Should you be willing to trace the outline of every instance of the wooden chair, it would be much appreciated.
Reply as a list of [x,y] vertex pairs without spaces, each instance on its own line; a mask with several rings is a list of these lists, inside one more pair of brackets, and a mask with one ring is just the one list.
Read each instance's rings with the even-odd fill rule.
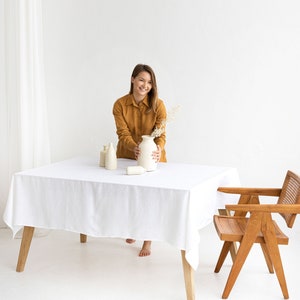
[[[293,225],[297,214],[300,214],[300,177],[292,172],[288,171],[281,189],[275,188],[239,188],[221,187],[217,190],[225,193],[240,194],[240,198],[238,204],[234,205],[226,205],[227,211],[235,211],[234,215],[225,216],[219,215],[214,215],[214,224],[219,237],[224,243],[217,263],[214,272],[219,272],[230,249],[235,242],[239,242],[239,247],[235,258],[222,295],[222,299],[227,299],[251,248],[254,243],[259,243],[261,247],[270,273],[274,273],[274,268],[276,273],[284,298],[288,300],[289,296],[282,264],[278,244],[288,244],[288,237],[282,232],[277,224],[272,218],[272,213],[279,213],[284,219],[290,229]],[[277,204],[260,204],[259,200],[259,196],[274,196],[278,197]]]

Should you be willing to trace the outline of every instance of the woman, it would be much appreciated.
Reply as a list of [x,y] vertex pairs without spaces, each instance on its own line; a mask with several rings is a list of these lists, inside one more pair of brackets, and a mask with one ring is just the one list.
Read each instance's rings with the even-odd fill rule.
[[[139,143],[142,141],[142,135],[151,135],[155,128],[160,128],[164,126],[167,116],[165,105],[162,100],[158,98],[156,79],[155,74],[150,66],[142,64],[137,64],[132,73],[130,90],[128,94],[120,98],[114,103],[113,110],[118,137],[117,152],[117,157],[122,158],[137,159],[140,153]],[[158,162],[166,162],[166,156],[165,149],[166,137],[164,130],[162,134],[154,139],[158,150],[153,152],[153,158]],[[151,252],[151,241],[144,241],[142,248],[138,256],[148,256]],[[135,243],[134,239],[127,239],[126,243]]]

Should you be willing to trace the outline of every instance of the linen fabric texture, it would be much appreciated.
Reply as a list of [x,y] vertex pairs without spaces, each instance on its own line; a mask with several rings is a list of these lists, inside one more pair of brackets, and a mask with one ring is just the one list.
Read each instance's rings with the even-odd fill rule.
[[[117,158],[124,158],[135,159],[133,150],[142,140],[142,135],[150,135],[156,127],[159,129],[167,117],[166,109],[164,103],[161,99],[158,99],[156,112],[150,109],[147,95],[144,100],[137,104],[132,94],[128,94],[118,99],[114,104],[113,110],[117,131],[116,131],[119,139],[117,146]],[[160,162],[167,162],[166,153],[164,148],[166,143],[166,135],[164,131],[160,137],[155,137],[154,142],[162,148]]]

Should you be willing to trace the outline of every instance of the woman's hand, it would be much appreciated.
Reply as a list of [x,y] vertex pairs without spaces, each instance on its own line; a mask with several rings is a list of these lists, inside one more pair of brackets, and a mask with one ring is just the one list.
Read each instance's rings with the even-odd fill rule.
[[136,146],[133,150],[136,161],[137,160],[139,155],[140,155],[140,150],[139,146],[140,145]]
[[159,162],[161,157],[161,149],[159,145],[157,145],[157,151],[153,151],[152,154],[152,158],[157,162]]
[[[161,148],[158,144],[157,146],[157,150],[152,152],[152,158],[157,162],[159,162],[161,157]],[[139,154],[140,156],[140,150],[139,146],[136,146],[133,150],[134,152],[135,158],[137,161]]]

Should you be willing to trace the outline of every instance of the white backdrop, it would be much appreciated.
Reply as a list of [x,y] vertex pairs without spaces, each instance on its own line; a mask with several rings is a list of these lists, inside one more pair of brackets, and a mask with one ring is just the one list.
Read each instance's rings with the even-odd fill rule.
[[95,0],[43,0],[46,77],[52,160],[55,161],[81,154],[98,154],[102,144],[117,140],[111,108],[115,100],[129,91],[130,74],[136,63],[149,63],[156,71],[160,96],[165,102],[168,109],[180,104],[181,108],[174,122],[168,125],[167,155],[169,161],[234,166],[238,168],[243,183],[249,185],[280,185],[287,169],[300,172],[300,133],[298,104],[300,96],[300,2],[296,0],[287,1],[261,0],[250,1],[230,0],[226,1],[220,0],[207,1],[191,0],[182,1],[168,0],[145,1],[141,0],[124,1],[120,0],[103,1]]
[[[137,0],[42,0],[45,78],[51,153],[51,160],[55,161],[83,154],[98,155],[103,144],[117,141],[114,122],[111,110],[115,100],[129,91],[131,70],[138,63],[150,64],[156,71],[160,96],[165,102],[168,109],[180,104],[181,109],[173,122],[167,128],[167,152],[169,161],[231,166],[237,167],[244,185],[280,186],[288,168],[300,173],[300,133],[298,104],[300,96],[300,2],[296,0],[283,1],[269,0],[242,1],[238,0],[184,0],[155,0],[151,1]],[[0,63],[4,64],[4,31],[0,28]],[[1,110],[1,122],[5,122],[6,115]],[[1,97],[5,88],[1,79]],[[1,137],[1,150],[6,151]]]
[[[5,206],[12,174],[18,171],[39,166],[51,162],[48,133],[47,108],[44,75],[43,43],[42,16],[42,0],[0,0],[0,96],[0,210],[1,216]],[[0,228],[3,224],[1,217]]]

